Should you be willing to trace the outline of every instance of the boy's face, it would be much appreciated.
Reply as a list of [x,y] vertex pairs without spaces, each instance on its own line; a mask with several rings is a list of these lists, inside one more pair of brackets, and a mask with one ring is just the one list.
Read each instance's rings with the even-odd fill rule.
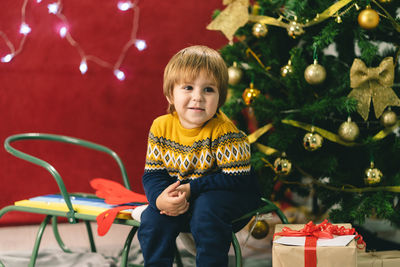
[[185,128],[190,129],[200,127],[206,122],[214,116],[218,107],[219,95],[219,91],[215,79],[206,75],[205,71],[201,71],[199,75],[193,80],[189,81],[185,81],[175,84],[172,93],[174,94],[168,100],[175,108],[181,124]]

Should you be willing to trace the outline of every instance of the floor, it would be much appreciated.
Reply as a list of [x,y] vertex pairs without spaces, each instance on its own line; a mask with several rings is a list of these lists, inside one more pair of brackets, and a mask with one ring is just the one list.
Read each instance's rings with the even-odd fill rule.
[[[41,243],[36,266],[40,267],[47,266],[72,266],[76,267],[95,266],[119,266],[118,255],[124,244],[125,239],[130,229],[128,226],[113,225],[108,233],[102,237],[95,235],[96,246],[99,253],[88,253],[89,241],[86,234],[86,228],[84,224],[80,223],[74,225],[60,224],[59,231],[62,238],[66,246],[75,252],[71,254],[62,252],[52,234],[51,224],[44,231],[43,239]],[[37,225],[24,226],[0,227],[0,260],[4,263],[6,267],[27,267],[29,262],[30,252],[32,250],[38,227]],[[271,243],[270,234],[268,237],[258,240],[248,235],[248,228],[245,228],[236,235],[241,245],[244,262],[244,267],[254,267],[271,266]],[[138,241],[135,236],[132,245],[129,260],[131,264],[142,264],[143,260],[139,248]],[[184,247],[182,242],[178,239],[178,248],[180,249],[185,267],[195,266],[194,258]],[[232,250],[230,253],[230,266],[234,266],[234,255]],[[96,232],[96,224],[93,224],[93,231]]]
[[[66,246],[75,253],[66,253],[62,252],[53,236],[50,224],[44,232],[37,261],[36,267],[87,267],[91,266],[100,267],[113,267],[119,266],[119,254],[124,244],[125,239],[131,227],[119,225],[113,225],[108,233],[104,237],[95,236],[98,253],[89,253],[89,241],[87,237],[85,224],[80,223],[73,225],[60,223],[59,232]],[[28,266],[30,255],[38,229],[37,225],[0,227],[0,260],[8,267],[24,267]],[[263,215],[263,219],[268,223],[269,229],[267,237],[256,239],[249,233],[249,225],[236,234],[241,247],[243,258],[243,267],[271,267],[271,242],[274,226],[281,221],[275,216]],[[377,246],[375,250],[399,250],[400,230],[386,222],[370,219],[364,225],[370,232],[370,237],[374,237],[367,244]],[[129,263],[136,264],[144,264],[138,241],[135,237],[132,243],[129,259]],[[181,240],[178,240],[178,247],[181,253],[185,267],[195,267],[195,259],[186,249]],[[230,255],[230,267],[234,266],[234,254],[231,248]],[[97,227],[93,222],[92,227],[95,234]],[[300,220],[304,222],[304,218],[296,218],[296,223]]]

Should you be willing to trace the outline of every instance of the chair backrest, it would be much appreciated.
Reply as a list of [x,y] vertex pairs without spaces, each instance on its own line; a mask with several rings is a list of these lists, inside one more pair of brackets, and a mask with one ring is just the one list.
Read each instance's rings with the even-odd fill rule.
[[101,145],[78,138],[60,135],[41,133],[24,133],[10,136],[6,138],[4,144],[5,150],[14,156],[42,167],[46,169],[52,175],[56,182],[68,208],[71,213],[74,213],[70,198],[63,181],[60,175],[57,171],[52,165],[47,162],[36,157],[23,152],[10,145],[12,143],[17,141],[26,140],[46,140],[67,143],[76,145],[103,152],[111,156],[117,163],[120,169],[124,184],[127,189],[132,190],[130,185],[125,167],[120,158],[115,152],[105,146]]

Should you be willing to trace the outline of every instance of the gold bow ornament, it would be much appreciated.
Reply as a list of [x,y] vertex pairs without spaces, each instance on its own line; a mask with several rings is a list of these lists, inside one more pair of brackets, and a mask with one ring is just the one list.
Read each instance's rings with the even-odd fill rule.
[[385,57],[377,68],[368,68],[362,60],[355,58],[350,70],[350,85],[353,90],[349,93],[348,97],[355,98],[357,101],[357,111],[366,122],[369,116],[371,97],[373,104],[376,118],[380,117],[387,106],[400,106],[400,100],[392,89],[391,87],[394,81],[394,66],[392,57]]

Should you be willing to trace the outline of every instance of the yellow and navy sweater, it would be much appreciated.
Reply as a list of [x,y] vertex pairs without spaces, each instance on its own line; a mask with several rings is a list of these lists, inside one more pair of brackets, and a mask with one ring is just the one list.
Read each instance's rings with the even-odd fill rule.
[[166,169],[170,176],[175,177],[180,180],[195,179],[214,172],[221,169],[223,173],[233,175],[249,173],[250,169],[250,147],[246,136],[240,131],[235,126],[222,112],[218,112],[217,116],[208,121],[203,127],[188,129],[183,128],[180,123],[176,113],[162,116],[155,120],[150,130],[148,141],[148,147],[145,167],[145,171],[163,170]]
[[243,184],[250,174],[250,146],[244,133],[238,130],[229,118],[221,112],[218,113],[204,125],[198,128],[190,129],[183,128],[176,113],[164,115],[155,119],[150,129],[143,182],[146,194],[151,205],[166,187],[178,179],[184,182],[190,182],[191,188],[191,196],[195,196],[203,191],[214,190],[243,190]]

